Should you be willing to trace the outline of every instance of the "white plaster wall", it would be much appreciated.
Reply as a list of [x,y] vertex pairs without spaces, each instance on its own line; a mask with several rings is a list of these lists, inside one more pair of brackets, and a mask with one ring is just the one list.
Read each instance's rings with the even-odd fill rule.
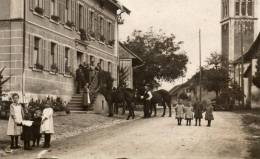
[[23,8],[24,4],[24,0],[10,0],[10,18],[12,19],[23,18],[24,6]]

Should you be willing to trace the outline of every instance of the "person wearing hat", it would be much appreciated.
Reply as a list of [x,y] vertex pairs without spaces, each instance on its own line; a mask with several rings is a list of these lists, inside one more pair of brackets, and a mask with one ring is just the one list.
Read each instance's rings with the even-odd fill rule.
[[148,85],[146,85],[144,86],[145,90],[143,98],[144,102],[144,110],[143,108],[144,114],[144,118],[147,118],[151,117],[152,110],[151,109],[151,104],[152,94],[150,90]]
[[206,111],[205,116],[205,120],[209,121],[208,122],[208,125],[206,126],[210,127],[211,125],[211,121],[214,120],[213,111],[214,107],[213,109],[212,102],[208,100],[207,103],[205,111]]

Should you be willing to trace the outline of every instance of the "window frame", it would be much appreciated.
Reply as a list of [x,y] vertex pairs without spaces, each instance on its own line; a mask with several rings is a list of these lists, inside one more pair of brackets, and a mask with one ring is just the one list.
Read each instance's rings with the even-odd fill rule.
[[[34,39],[33,54],[33,63],[34,67],[38,64],[40,64],[40,41],[41,39],[39,37],[35,36]],[[36,58],[35,60],[35,56],[36,54]]]

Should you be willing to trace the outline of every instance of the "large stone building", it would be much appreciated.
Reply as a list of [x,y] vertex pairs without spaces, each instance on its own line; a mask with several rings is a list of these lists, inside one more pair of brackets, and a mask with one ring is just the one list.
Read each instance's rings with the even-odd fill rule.
[[238,62],[238,59],[243,55],[250,49],[258,34],[260,30],[260,22],[258,19],[260,15],[260,0],[222,0],[221,11],[221,22],[222,50],[222,54],[229,60],[230,68],[230,73],[233,80],[239,84],[243,88],[245,95],[245,104],[251,105],[251,90],[254,89],[252,85],[251,79],[244,77],[244,73],[248,70],[249,66],[251,67],[249,63],[245,62],[242,65],[242,61]]
[[103,70],[110,72],[115,80],[115,86],[117,83],[117,67],[119,63],[118,52],[118,19],[122,12],[130,12],[126,7],[122,6],[115,0],[1,0],[0,11],[0,67],[6,66],[5,76],[12,76],[11,80],[4,86],[4,91],[9,92],[17,92],[23,96],[23,99],[38,98],[45,97],[48,95],[59,96],[68,101],[75,92],[74,80],[73,75],[79,64],[84,62],[89,63],[92,59],[96,65],[99,61]]

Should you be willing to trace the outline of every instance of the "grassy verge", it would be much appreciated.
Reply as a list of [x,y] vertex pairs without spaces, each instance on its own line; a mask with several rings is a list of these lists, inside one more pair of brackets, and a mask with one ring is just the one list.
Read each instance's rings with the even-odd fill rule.
[[249,151],[248,149],[250,156],[249,155],[248,159],[260,159],[260,110],[251,110],[249,111],[240,112],[238,113],[242,115],[242,120],[245,132],[247,133],[249,137],[247,139],[249,143]]

